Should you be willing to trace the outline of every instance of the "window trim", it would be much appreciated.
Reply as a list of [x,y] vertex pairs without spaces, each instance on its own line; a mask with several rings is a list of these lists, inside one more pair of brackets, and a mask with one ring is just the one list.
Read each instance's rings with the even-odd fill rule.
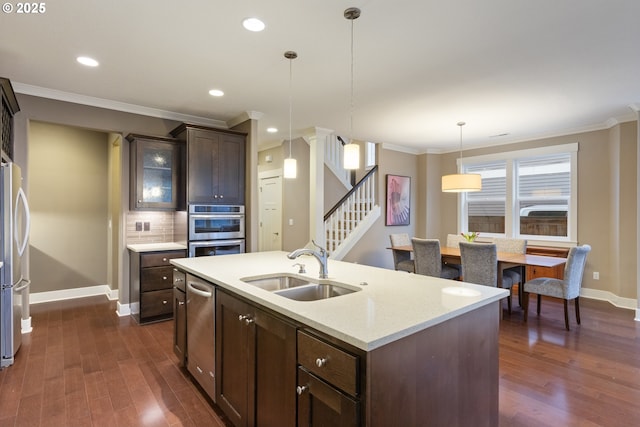
[[[577,231],[578,227],[577,214],[578,178],[577,170],[578,164],[577,154],[579,147],[579,142],[550,146],[467,157],[462,159],[457,159],[458,170],[463,174],[468,166],[495,161],[505,161],[506,173],[506,197],[505,206],[510,208],[505,209],[505,234],[483,233],[483,236],[493,237],[523,238],[540,245],[564,246],[568,247],[577,245]],[[514,160],[569,152],[571,160],[571,192],[569,202],[567,237],[553,236],[521,235],[519,233],[519,219],[514,218],[515,206],[517,200],[516,193],[516,179]],[[467,193],[459,193],[457,202],[458,208],[458,233],[466,229],[468,225]]]

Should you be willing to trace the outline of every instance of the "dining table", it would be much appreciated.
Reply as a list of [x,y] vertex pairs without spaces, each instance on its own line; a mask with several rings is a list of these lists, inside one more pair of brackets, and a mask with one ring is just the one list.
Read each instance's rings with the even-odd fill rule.
[[[555,267],[566,263],[567,258],[539,255],[502,252],[497,252],[498,274],[496,286],[501,288],[504,269],[515,267],[537,266],[540,267]],[[459,247],[450,247],[444,246],[440,248],[442,260],[447,263],[454,264],[461,264],[461,257]],[[402,246],[395,246],[389,247],[389,249],[396,250],[413,252],[413,245],[404,245]],[[526,274],[522,273],[521,283],[518,287],[518,295],[521,302],[522,300],[523,284],[526,278]]]

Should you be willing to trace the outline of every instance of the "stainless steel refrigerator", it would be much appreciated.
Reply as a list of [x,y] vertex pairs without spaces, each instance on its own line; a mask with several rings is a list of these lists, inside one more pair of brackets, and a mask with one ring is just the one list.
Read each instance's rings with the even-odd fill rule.
[[0,367],[10,366],[14,362],[14,357],[21,344],[22,291],[29,286],[29,281],[24,276],[22,268],[22,257],[27,247],[30,224],[29,208],[25,194],[21,187],[21,172],[19,167],[13,163],[2,163],[0,179],[0,221],[2,228],[0,251],[1,272],[0,313]]

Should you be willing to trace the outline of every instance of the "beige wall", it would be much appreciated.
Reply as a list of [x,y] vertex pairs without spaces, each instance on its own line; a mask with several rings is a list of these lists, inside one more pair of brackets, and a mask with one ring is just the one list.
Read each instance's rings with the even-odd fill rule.
[[32,217],[29,254],[30,262],[31,292],[40,292],[107,284],[108,232],[108,135],[104,133],[33,121],[30,126],[29,175],[30,184],[29,199]]

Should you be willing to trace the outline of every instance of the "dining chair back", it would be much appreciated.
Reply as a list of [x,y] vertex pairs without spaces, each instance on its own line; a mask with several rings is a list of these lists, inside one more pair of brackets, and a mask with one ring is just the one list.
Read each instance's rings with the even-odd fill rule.
[[459,242],[462,266],[462,279],[466,282],[495,287],[497,286],[497,252],[495,243],[475,243]]
[[[411,256],[411,251],[392,250],[395,270],[411,272],[412,273],[415,271],[414,262]],[[411,246],[411,240],[408,234],[404,233],[398,233],[396,234],[390,234],[390,242],[392,247],[399,246]]]
[[580,324],[579,301],[579,297],[587,256],[591,249],[591,245],[585,244],[570,249],[565,266],[563,279],[541,277],[533,279],[524,283],[523,291],[524,321],[527,322],[528,312],[529,293],[537,294],[537,314],[540,315],[540,309],[541,295],[556,298],[563,299],[564,305],[565,329],[570,330],[568,314],[568,301],[574,300],[577,325]]
[[[495,238],[494,241],[498,252],[524,254],[526,254],[527,240],[523,239],[501,238]],[[518,266],[503,270],[502,275],[503,273],[502,287],[511,289],[516,283],[520,288],[522,285],[524,276],[525,276],[525,266]],[[507,299],[508,307],[508,313],[511,314],[512,306],[511,291]],[[520,304],[522,303],[519,297]]]
[[449,279],[454,279],[459,278],[460,274],[459,270],[443,263],[442,260],[439,240],[435,239],[431,239],[411,238],[414,255],[415,273],[424,275]]

